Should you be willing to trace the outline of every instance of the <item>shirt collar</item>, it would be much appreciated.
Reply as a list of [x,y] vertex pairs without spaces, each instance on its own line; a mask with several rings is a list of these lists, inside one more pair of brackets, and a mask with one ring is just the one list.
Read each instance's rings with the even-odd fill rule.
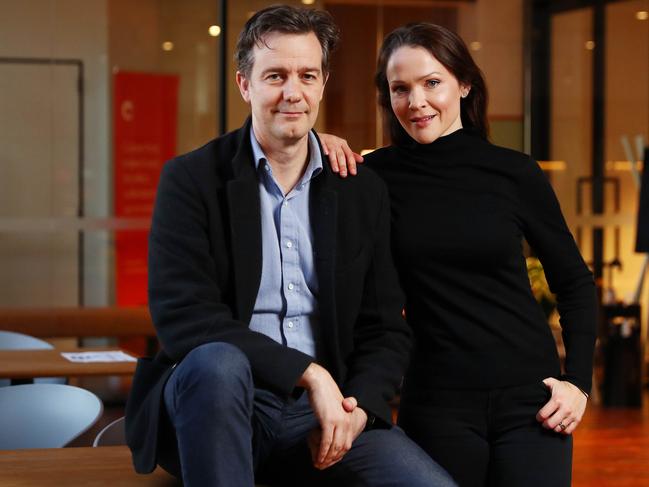
[[[317,139],[312,129],[308,134],[309,152],[309,160],[304,175],[301,180],[301,184],[304,184],[312,179],[320,173],[323,169],[323,163],[322,156]],[[250,137],[253,155],[254,159],[255,169],[258,170],[261,163],[267,163],[267,158],[255,136],[251,125],[250,132]],[[269,166],[269,171],[272,175],[272,170]]]

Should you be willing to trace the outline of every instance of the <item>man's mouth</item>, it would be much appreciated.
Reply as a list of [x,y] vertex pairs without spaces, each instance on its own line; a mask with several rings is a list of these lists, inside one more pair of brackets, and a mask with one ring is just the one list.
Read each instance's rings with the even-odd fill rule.
[[282,110],[278,110],[277,114],[278,113],[282,115],[289,116],[297,116],[302,115],[306,112],[302,111],[296,111]]

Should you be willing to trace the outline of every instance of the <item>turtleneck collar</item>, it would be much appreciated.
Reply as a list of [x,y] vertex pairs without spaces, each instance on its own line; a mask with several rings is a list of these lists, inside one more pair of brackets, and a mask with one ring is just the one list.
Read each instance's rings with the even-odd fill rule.
[[468,139],[480,138],[476,131],[470,128],[461,128],[449,134],[438,138],[434,141],[428,144],[421,144],[412,139],[404,148],[411,151],[428,154],[442,154],[457,151],[467,147]]
[[418,165],[423,164],[428,166],[433,160],[436,166],[444,166],[448,164],[455,165],[463,161],[475,159],[471,155],[474,151],[479,150],[477,146],[486,141],[480,136],[478,132],[470,128],[461,128],[449,134],[441,137],[429,144],[420,144],[411,139],[408,143],[401,145],[395,146],[397,153],[403,154],[399,159],[403,161],[410,161]]

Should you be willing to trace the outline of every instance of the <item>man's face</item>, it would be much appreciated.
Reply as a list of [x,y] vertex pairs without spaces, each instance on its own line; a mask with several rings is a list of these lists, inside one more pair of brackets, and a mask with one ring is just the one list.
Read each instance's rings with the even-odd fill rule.
[[255,46],[253,51],[254,63],[249,77],[245,77],[242,72],[237,72],[237,81],[242,97],[251,107],[254,133],[261,145],[292,145],[306,136],[315,123],[327,76],[322,71],[322,51],[321,46],[315,34],[293,34],[271,33],[265,37],[261,47]]

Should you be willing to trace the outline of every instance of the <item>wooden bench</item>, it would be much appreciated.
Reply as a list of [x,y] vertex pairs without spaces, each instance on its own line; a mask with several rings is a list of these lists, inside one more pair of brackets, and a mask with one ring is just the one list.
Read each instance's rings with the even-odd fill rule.
[[129,487],[134,486],[167,487],[182,485],[175,478],[158,467],[151,475],[138,475],[133,469],[130,452],[126,446],[115,446],[113,447],[81,447],[50,449],[16,450],[0,451],[0,484],[4,487],[42,487],[72,485],[112,486]]
[[[100,487],[181,487],[182,483],[159,467],[152,473],[147,475],[138,475],[133,469],[130,452],[126,446],[113,446],[109,447],[80,447],[49,449],[15,450],[0,451],[0,486],[5,487],[59,487],[65,485],[72,485]],[[255,487],[268,487],[267,485],[256,483]]]

